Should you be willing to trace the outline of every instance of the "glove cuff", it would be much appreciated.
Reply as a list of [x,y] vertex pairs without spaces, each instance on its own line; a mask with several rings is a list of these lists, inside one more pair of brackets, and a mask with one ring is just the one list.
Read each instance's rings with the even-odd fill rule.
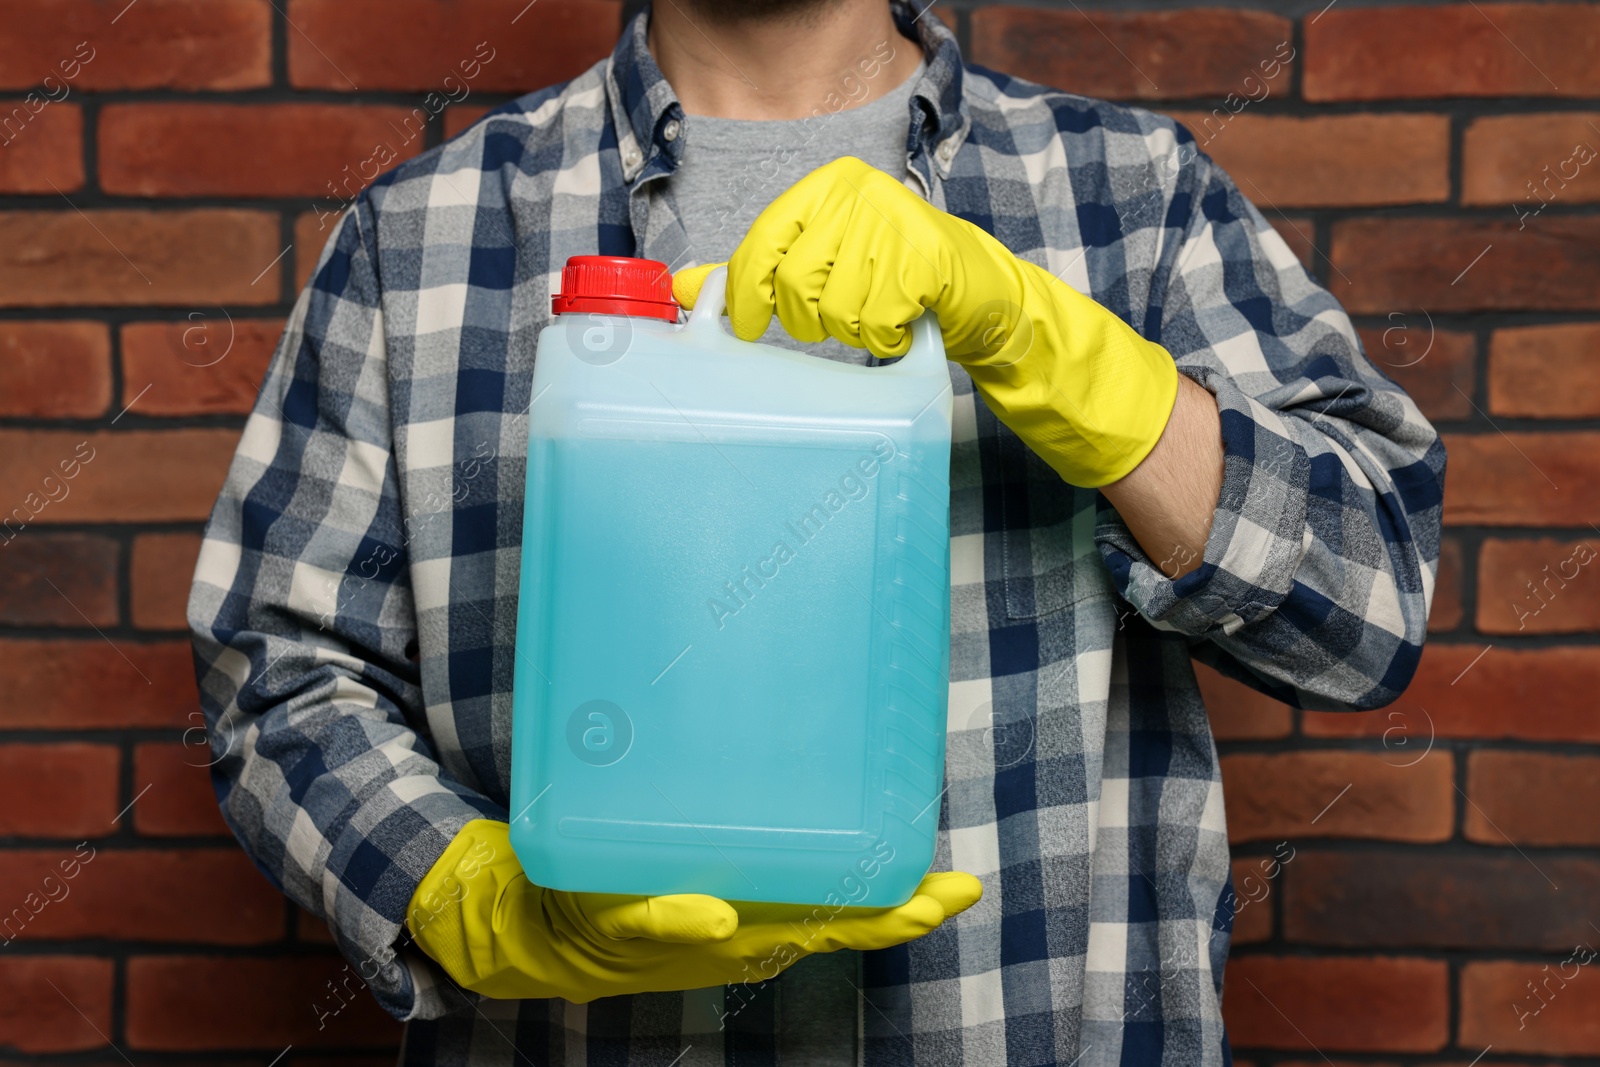
[[1178,392],[1178,372],[1172,356],[1159,344],[1149,341],[1104,307],[1033,264],[1018,260],[1022,301],[1006,342],[998,351],[964,363],[975,386],[997,416],[1068,483],[1089,489],[1114,483],[1133,471],[1158,443],[1171,416]]
[[457,982],[470,989],[479,974],[481,961],[476,961],[468,941],[468,910],[481,914],[484,927],[492,914],[502,882],[487,871],[490,864],[511,855],[507,824],[481,818],[465,824],[419,883],[407,907],[406,922],[416,944]]

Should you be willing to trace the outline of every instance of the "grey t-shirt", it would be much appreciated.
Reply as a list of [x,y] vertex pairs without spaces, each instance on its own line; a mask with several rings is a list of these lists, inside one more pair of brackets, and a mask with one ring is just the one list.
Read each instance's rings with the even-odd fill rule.
[[[727,261],[754,220],[777,196],[814,169],[843,156],[854,156],[902,181],[907,177],[907,147],[911,94],[926,65],[921,62],[911,76],[879,98],[861,106],[799,120],[739,120],[697,115],[686,116],[682,124],[683,156],[677,168],[665,182],[658,183],[656,195],[670,199],[684,227],[688,243],[676,258],[682,264]],[[775,317],[762,342],[856,363],[866,363],[869,354],[831,339],[819,344],[804,345],[790,337]]]

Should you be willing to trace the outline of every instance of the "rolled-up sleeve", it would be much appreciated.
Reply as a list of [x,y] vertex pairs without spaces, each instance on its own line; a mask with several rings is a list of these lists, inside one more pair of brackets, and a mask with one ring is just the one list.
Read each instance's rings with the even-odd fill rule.
[[415,645],[417,636],[396,470],[372,210],[364,198],[344,215],[287,324],[205,532],[188,608],[200,695],[211,741],[213,778],[222,813],[256,866],[293,901],[327,921],[337,941],[385,1009],[399,1018],[436,1016],[464,1001],[442,985],[442,973],[405,942],[404,913],[416,886],[461,826],[476,817],[505,817],[503,809],[444,773],[425,733]]
[[1301,707],[1328,710],[1371,709],[1393,701],[1411,680],[1420,654],[1438,563],[1445,453],[1437,434],[1409,397],[1369,361],[1347,314],[1331,294],[1313,280],[1279,234],[1182,127],[1177,128],[1182,159],[1167,209],[1178,239],[1158,253],[1151,319],[1180,369],[1214,394],[1220,411],[1225,474],[1201,566],[1174,581],[1143,551],[1114,512],[1105,511],[1096,538],[1121,594],[1154,625],[1194,638],[1194,657],[1279,699]]

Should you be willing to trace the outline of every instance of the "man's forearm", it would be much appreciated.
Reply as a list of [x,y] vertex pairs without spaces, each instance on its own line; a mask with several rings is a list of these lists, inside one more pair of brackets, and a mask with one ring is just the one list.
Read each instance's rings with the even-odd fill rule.
[[1181,373],[1172,415],[1156,445],[1133,472],[1101,489],[1147,554],[1169,578],[1177,578],[1201,565],[1224,474],[1219,412],[1213,394]]

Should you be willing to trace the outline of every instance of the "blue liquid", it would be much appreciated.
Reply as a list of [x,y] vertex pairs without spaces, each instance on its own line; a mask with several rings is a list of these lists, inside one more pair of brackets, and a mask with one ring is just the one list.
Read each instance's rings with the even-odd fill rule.
[[531,441],[514,710],[513,845],[533,881],[562,890],[635,893],[704,892],[732,899],[883,906],[907,900],[931,861],[942,775],[949,644],[948,485],[944,465],[928,469],[881,433],[784,440],[642,440],[536,437]]

